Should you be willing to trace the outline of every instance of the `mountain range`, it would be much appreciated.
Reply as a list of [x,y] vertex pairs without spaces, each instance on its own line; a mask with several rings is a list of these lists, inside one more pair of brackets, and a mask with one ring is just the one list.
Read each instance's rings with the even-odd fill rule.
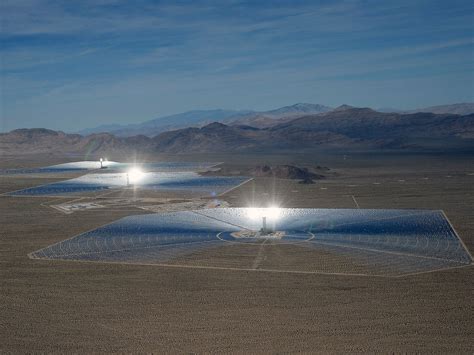
[[[292,120],[296,118],[313,114],[320,114],[329,112],[333,110],[342,110],[353,107],[348,105],[344,105],[334,108],[320,104],[298,103],[293,105],[267,111],[231,110],[216,109],[210,110],[198,110],[160,117],[151,120],[136,124],[122,125],[115,124],[109,125],[103,125],[93,128],[85,129],[75,133],[83,135],[88,135],[94,133],[111,133],[120,137],[125,137],[139,135],[145,135],[152,138],[162,132],[191,127],[202,127],[213,122],[219,122],[233,126],[244,125],[259,128],[269,128]],[[387,108],[377,109],[381,112],[392,113],[405,113],[428,112],[440,114],[454,114],[465,115],[474,113],[474,103],[462,103],[458,104],[436,106],[407,111]]]
[[199,127],[189,127],[160,133],[153,137],[142,135],[122,137],[109,133],[103,133],[86,135],[70,134],[43,129],[22,129],[0,134],[0,151],[7,153],[52,152],[58,151],[70,153],[126,153],[135,152],[158,153],[265,152],[297,152],[323,150],[400,150],[423,151],[467,151],[474,152],[474,115],[440,114],[425,112],[408,113],[380,112],[367,108],[358,108],[344,105],[330,111],[313,114],[296,114],[276,113],[275,123],[271,126],[259,127],[241,124],[242,119],[249,121],[248,113],[228,123],[215,122]]
[[152,137],[162,132],[189,127],[201,127],[213,122],[219,122],[236,125],[249,125],[261,128],[268,127],[293,118],[308,114],[313,114],[327,112],[332,108],[317,104],[298,103],[298,104],[287,106],[272,110],[259,112],[246,110],[226,110],[220,109],[187,111],[186,112],[157,118],[137,124],[121,125],[102,125],[94,128],[90,128],[82,130],[76,133],[83,135],[95,133],[111,133],[117,136],[124,137],[138,135],[144,135]]
[[82,135],[87,135],[93,133],[112,133],[115,135],[124,137],[128,136],[141,135],[154,136],[161,132],[185,127],[198,126],[202,126],[217,121],[226,120],[232,118],[238,119],[240,117],[253,113],[253,111],[239,111],[231,110],[215,109],[213,110],[197,110],[161,117],[137,124],[121,125],[103,125],[93,128],[86,129],[76,132]]

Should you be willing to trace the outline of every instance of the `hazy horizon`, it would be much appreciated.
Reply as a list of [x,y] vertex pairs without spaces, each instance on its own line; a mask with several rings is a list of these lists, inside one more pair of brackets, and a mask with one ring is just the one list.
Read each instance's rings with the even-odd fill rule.
[[1,106],[0,131],[29,127],[42,127],[70,132],[101,125],[139,123],[159,117],[194,110],[219,109],[264,111],[301,102],[320,104],[336,107],[342,104],[364,107],[407,110],[431,106],[474,101],[474,70],[473,4],[464,0],[447,3],[443,1],[279,1],[254,3],[250,1],[198,1],[186,4],[166,1],[148,1],[128,2],[109,0],[75,2],[38,0],[6,1],[0,4],[2,14],[1,85]]

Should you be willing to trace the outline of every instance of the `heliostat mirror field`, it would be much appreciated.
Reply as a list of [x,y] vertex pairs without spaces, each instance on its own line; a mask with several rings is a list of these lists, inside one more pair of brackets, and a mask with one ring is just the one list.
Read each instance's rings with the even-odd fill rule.
[[249,231],[258,231],[261,227],[260,216],[254,216],[249,208],[219,208],[201,210],[125,217],[115,222],[42,249],[30,254],[31,258],[160,265],[179,267],[191,267],[239,270],[255,270],[275,272],[319,273],[357,275],[389,276],[393,277],[471,265],[472,259],[442,211],[429,210],[315,209],[279,209],[278,215],[268,219],[269,225],[279,236],[241,237]]
[[131,180],[126,173],[105,173],[89,174],[76,178],[39,186],[24,189],[8,193],[9,195],[18,196],[44,196],[75,195],[97,191],[116,189],[129,189],[134,188],[146,190],[165,191],[179,191],[196,193],[206,196],[216,196],[249,180],[247,177],[232,177],[210,176],[203,176],[193,172],[144,172],[138,181],[129,181]]

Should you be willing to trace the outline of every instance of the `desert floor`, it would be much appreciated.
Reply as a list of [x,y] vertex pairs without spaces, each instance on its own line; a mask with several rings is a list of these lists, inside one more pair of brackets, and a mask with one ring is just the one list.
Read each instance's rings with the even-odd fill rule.
[[[369,352],[474,353],[474,267],[468,267],[395,278],[265,272],[135,265],[36,260],[28,259],[28,253],[131,214],[148,212],[131,204],[65,214],[49,206],[69,198],[0,196],[0,352],[294,352],[298,351],[331,352]],[[474,160],[472,156],[426,155],[320,155],[271,155],[160,156],[159,159],[221,161],[236,168],[253,164],[307,164],[329,166],[333,175],[312,185],[302,185],[295,181],[266,178],[257,178],[219,197],[235,207],[270,202],[286,207],[337,208],[414,208],[443,210],[470,251],[474,252]],[[0,193],[61,180],[75,175],[37,175],[31,176],[0,176]],[[0,157],[0,168],[43,166],[77,159],[57,156]],[[242,262],[248,262],[237,252],[228,249],[225,253],[207,254],[207,258],[238,258]],[[139,193],[134,198],[174,198],[184,200],[193,196],[152,195]],[[278,258],[298,258],[302,264],[307,262],[305,254],[292,250]],[[259,249],[244,253],[250,266],[255,262]],[[108,195],[109,199],[130,199],[130,195],[125,192]]]

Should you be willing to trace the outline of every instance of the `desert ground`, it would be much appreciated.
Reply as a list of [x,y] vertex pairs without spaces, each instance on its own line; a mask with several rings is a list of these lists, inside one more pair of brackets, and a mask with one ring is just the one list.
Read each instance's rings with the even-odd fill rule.
[[[0,352],[319,352],[327,353],[360,352],[474,353],[473,266],[395,278],[233,270],[37,260],[28,259],[29,253],[128,215],[151,212],[140,207],[162,203],[188,201],[196,196],[123,191],[103,196],[91,194],[84,201],[109,201],[106,208],[87,210],[66,214],[50,206],[70,200],[74,197],[0,197],[0,305]],[[470,251],[474,252],[474,160],[472,155],[398,154],[319,154],[293,155],[171,155],[149,156],[148,160],[219,161],[237,170],[250,165],[265,164],[321,165],[331,168],[327,178],[307,185],[292,180],[257,178],[218,197],[232,206],[239,207],[270,203],[286,207],[337,208],[413,208],[443,210]],[[7,175],[0,176],[0,193],[62,180],[79,174]],[[0,169],[42,166],[83,159],[75,156],[1,156]],[[255,264],[260,247],[242,254],[240,250],[228,249],[220,255],[208,252],[206,258],[238,258],[241,263]],[[279,255],[273,262],[294,258],[306,264],[305,254],[292,249],[283,255],[269,245],[268,255]]]

